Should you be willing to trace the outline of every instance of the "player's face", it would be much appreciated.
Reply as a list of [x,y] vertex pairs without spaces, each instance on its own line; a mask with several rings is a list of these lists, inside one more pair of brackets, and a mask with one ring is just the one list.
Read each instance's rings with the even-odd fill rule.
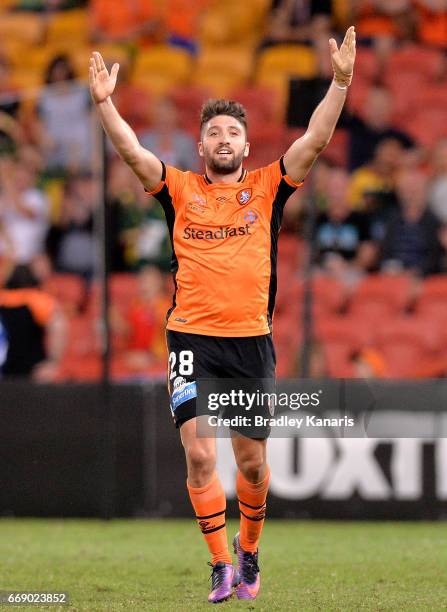
[[246,131],[243,125],[236,119],[232,117],[224,115],[219,115],[210,120],[204,127],[202,131],[202,139],[199,143],[199,153],[204,159],[206,167],[214,172],[222,174],[231,174],[240,168],[242,164],[243,158],[248,156],[249,150],[249,144],[246,137]]

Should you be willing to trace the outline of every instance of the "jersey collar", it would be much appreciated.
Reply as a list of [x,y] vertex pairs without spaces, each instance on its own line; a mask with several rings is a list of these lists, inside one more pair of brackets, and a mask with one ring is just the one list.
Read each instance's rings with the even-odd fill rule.
[[[245,180],[247,173],[247,171],[243,168],[240,176],[237,182],[242,182]],[[206,173],[203,176],[203,177],[205,181],[208,185],[213,184],[213,183]]]

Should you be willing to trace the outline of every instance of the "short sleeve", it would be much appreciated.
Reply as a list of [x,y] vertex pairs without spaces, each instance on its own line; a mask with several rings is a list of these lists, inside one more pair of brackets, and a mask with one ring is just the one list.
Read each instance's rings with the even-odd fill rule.
[[155,189],[149,191],[145,189],[146,193],[154,197],[163,205],[168,198],[171,202],[175,209],[186,182],[186,173],[179,170],[171,166],[167,166],[162,161],[162,177],[160,182]]
[[287,198],[299,187],[303,185],[303,181],[297,183],[292,180],[287,174],[283,160],[282,158],[265,167],[257,171],[261,174],[260,178],[265,190],[274,200],[279,194],[283,194]]

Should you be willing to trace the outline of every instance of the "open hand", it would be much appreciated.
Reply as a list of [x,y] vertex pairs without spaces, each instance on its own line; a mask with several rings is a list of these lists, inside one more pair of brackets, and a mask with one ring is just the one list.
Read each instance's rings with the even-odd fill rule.
[[103,58],[99,52],[94,52],[90,58],[89,79],[90,90],[93,101],[97,104],[107,99],[113,92],[115,88],[119,66],[117,63],[113,64],[110,75],[105,65]]
[[353,71],[356,53],[356,36],[354,26],[351,26],[347,31],[342,44],[339,50],[335,39],[331,38],[329,42],[331,53],[331,59],[336,81],[343,85],[350,85],[352,78]]

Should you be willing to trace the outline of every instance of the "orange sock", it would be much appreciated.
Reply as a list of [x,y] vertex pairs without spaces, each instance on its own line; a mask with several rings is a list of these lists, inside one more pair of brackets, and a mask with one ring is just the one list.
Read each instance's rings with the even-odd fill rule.
[[216,472],[210,483],[200,488],[191,487],[187,481],[187,486],[191,501],[195,511],[198,524],[203,534],[212,557],[212,561],[213,565],[219,561],[223,561],[227,563],[233,563],[229,551],[225,523],[226,500],[225,495]]
[[254,553],[257,549],[264,522],[266,507],[266,499],[268,490],[270,475],[270,471],[267,465],[267,472],[263,480],[257,483],[249,483],[238,469],[237,473],[236,488],[239,503],[240,517],[240,544],[243,550]]

